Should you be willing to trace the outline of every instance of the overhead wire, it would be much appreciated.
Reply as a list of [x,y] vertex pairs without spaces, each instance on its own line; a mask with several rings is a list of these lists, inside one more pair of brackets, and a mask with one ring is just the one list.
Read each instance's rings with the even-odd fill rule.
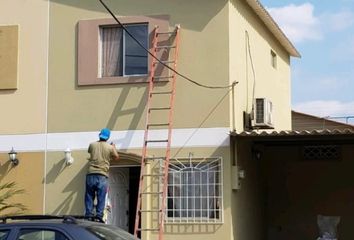
[[124,31],[144,50],[145,51],[153,58],[165,67],[184,79],[200,87],[211,89],[225,89],[234,87],[238,82],[235,81],[229,85],[223,86],[212,86],[203,84],[196,81],[177,71],[159,59],[152,53],[137,39],[132,35],[129,31],[118,19],[115,15],[105,3],[101,0],[99,0],[100,2],[104,7],[110,14]]
[[[248,31],[246,29],[245,33],[246,39],[246,45],[248,56],[250,60],[251,66],[253,77],[253,81],[252,98],[252,110],[253,110],[255,98],[256,79],[256,75],[253,61],[251,49],[249,35]],[[247,100],[247,106],[248,104],[248,98]],[[246,74],[248,75],[248,71]],[[246,60],[247,62],[247,59]],[[248,94],[248,91],[247,92]]]
[[216,110],[220,105],[224,99],[228,96],[229,92],[233,89],[228,89],[225,94],[221,97],[217,103],[208,113],[202,120],[198,127],[194,129],[194,130],[186,140],[182,146],[178,149],[172,158],[174,158],[184,149],[186,145],[199,130],[200,129],[201,129],[203,125]]

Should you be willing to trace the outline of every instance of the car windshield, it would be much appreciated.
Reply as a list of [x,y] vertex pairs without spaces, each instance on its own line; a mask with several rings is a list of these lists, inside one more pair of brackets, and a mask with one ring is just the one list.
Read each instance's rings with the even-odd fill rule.
[[100,239],[105,240],[135,240],[134,236],[127,232],[123,230],[113,226],[107,225],[97,225],[93,226],[90,226],[86,227],[86,229]]

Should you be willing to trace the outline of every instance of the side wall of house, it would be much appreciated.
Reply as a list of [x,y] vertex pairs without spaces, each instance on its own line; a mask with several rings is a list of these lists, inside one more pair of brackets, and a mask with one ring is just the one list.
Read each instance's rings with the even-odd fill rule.
[[18,63],[17,68],[18,74],[17,89],[11,90],[0,90],[0,98],[2,122],[0,126],[0,134],[14,134],[37,133],[43,133],[45,129],[46,98],[47,60],[48,19],[48,1],[36,0],[29,2],[5,0],[1,2],[0,17],[0,26],[9,26],[18,25]]
[[[234,239],[239,239],[258,240],[265,239],[265,230],[264,225],[265,213],[263,204],[264,196],[264,185],[261,180],[261,163],[256,157],[254,149],[252,149],[252,141],[244,140],[236,140],[234,147],[235,147],[235,158],[232,165],[238,167],[238,169],[244,171],[244,179],[239,178],[239,189],[234,189],[231,194],[232,196],[232,201],[233,235]],[[234,172],[232,176],[232,181],[235,181],[236,176]]]
[[[243,112],[251,113],[254,98],[267,98],[273,103],[273,118],[275,130],[291,130],[291,110],[290,59],[289,55],[275,38],[245,1],[237,0],[232,0],[230,6],[230,23],[229,28],[230,36],[230,79],[239,82],[235,88],[231,113],[231,119],[234,130],[243,131],[244,123]],[[276,54],[276,67],[272,66],[271,50]]]
[[[46,125],[46,97],[48,33],[48,1],[39,0],[23,1],[1,0],[0,15],[0,56],[1,68],[0,72],[6,74],[1,74],[0,93],[1,118],[0,131],[0,180],[1,184],[8,182],[15,181],[18,189],[25,189],[27,193],[9,200],[15,202],[21,202],[29,208],[28,212],[39,214],[43,213],[43,180],[45,155],[43,152],[45,144],[45,138],[41,134],[45,133]],[[9,161],[8,153],[12,147],[18,152],[19,165],[14,167]],[[8,33],[3,28],[8,26],[17,26],[17,37],[9,38]],[[4,82],[11,81],[6,77],[12,77],[13,86],[5,91],[2,87]],[[9,59],[17,59],[9,69]],[[35,134],[34,138],[29,141],[25,140],[31,138],[26,134]]]

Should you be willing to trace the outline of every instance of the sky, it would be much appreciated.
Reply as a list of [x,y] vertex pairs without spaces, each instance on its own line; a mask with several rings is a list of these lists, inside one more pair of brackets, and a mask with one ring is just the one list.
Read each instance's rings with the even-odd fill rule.
[[322,117],[342,117],[353,116],[353,118],[339,119],[354,124],[354,0],[263,0],[259,0],[268,11],[302,56],[301,58],[291,58],[292,104],[293,110],[310,114]]

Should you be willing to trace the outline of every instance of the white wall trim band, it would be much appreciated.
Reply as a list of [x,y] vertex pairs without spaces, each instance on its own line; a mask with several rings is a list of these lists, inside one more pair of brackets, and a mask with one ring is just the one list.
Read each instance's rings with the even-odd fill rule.
[[[21,135],[0,135],[0,152],[9,152],[13,146],[16,151],[24,152],[46,151],[61,151],[69,147],[71,150],[78,150],[87,149],[89,143],[98,140],[98,132],[70,132],[66,133],[31,134]],[[229,138],[230,128],[199,128],[201,129],[192,128],[188,129],[174,129],[172,135],[172,148],[185,147],[212,147],[229,146]],[[110,141],[114,142],[118,149],[138,149],[143,146],[144,130],[128,130],[126,131],[112,131]],[[167,139],[167,129],[162,130],[150,130],[150,139]],[[152,148],[162,148],[167,145],[164,143],[155,143],[150,145]],[[46,136],[47,138],[47,147],[46,144]]]

